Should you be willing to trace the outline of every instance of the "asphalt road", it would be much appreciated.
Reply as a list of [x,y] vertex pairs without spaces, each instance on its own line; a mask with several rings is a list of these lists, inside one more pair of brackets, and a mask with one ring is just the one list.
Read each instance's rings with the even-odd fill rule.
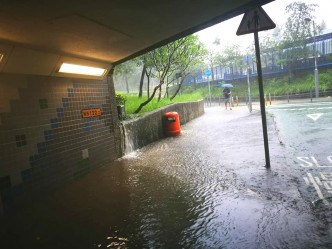
[[267,106],[267,112],[274,117],[279,131],[280,142],[284,144],[287,152],[288,165],[299,174],[299,182],[300,190],[305,199],[309,200],[317,207],[331,209],[332,203],[332,101],[321,101],[317,102],[302,102],[282,104],[273,106]]

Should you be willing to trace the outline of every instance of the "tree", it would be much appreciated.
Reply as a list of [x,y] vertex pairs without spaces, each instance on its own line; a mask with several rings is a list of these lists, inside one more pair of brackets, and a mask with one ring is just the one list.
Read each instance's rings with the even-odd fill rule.
[[231,68],[232,79],[234,76],[234,68],[240,68],[242,69],[244,67],[243,62],[243,55],[241,54],[240,47],[239,45],[235,44],[236,45],[228,46],[224,49],[222,53],[224,54],[225,58],[225,63],[227,67]]
[[221,42],[220,38],[216,37],[213,43],[214,45],[218,46],[222,43]]
[[276,59],[276,55],[278,52],[277,48],[278,46],[278,41],[275,39],[277,34],[276,33],[272,33],[272,35],[268,33],[260,39],[260,46],[261,56],[263,67],[267,67],[275,65]]
[[312,13],[313,13],[318,5],[314,4],[306,4],[302,2],[298,1],[299,2],[294,2],[286,6],[286,11],[289,15],[286,22],[285,29],[283,35],[283,40],[281,44],[285,52],[283,60],[287,62],[291,69],[298,59],[308,58],[309,50],[306,45],[308,37],[312,37],[312,26],[310,22],[306,21],[308,18],[312,20],[315,19]]
[[207,52],[204,48],[203,44],[199,41],[198,37],[193,35],[191,35],[186,37],[186,40],[183,46],[179,52],[177,65],[181,75],[181,80],[176,91],[170,99],[172,100],[178,93],[183,83],[185,78],[190,74],[190,72],[194,70],[196,65],[200,64],[203,60]]
[[139,88],[139,93],[138,97],[142,97],[144,80],[145,76],[147,77],[147,94],[148,98],[150,96],[149,92],[150,88],[150,79],[152,74],[153,64],[151,60],[151,58],[148,53],[137,58],[137,64],[141,66],[142,66],[142,70],[140,79]]
[[167,86],[167,78],[168,78],[177,71],[182,72],[184,76],[188,70],[189,70],[190,66],[194,64],[195,60],[201,55],[204,50],[202,44],[198,40],[197,36],[191,35],[180,39],[161,47],[147,53],[146,58],[147,61],[151,62],[151,68],[153,68],[154,77],[158,78],[159,84],[155,86],[152,93],[147,100],[140,104],[134,113],[138,113],[141,109],[153,99],[157,91],[159,90],[158,95],[159,93],[158,100],[160,100],[162,87],[165,83]]
[[245,50],[245,65],[247,68],[247,70],[251,70],[246,73],[249,73],[250,75],[250,71],[252,72],[255,67],[256,63],[256,56],[254,46],[255,48],[254,41],[253,43],[247,46]]
[[215,60],[218,65],[219,65],[220,69],[220,73],[222,74],[222,73],[223,68],[225,72],[226,70],[226,68],[228,64],[227,62],[227,58],[224,54],[220,53],[217,53],[215,57]]
[[320,25],[321,31],[325,30],[326,28],[326,24],[324,20],[323,19]]
[[211,50],[210,49],[207,53],[207,59],[206,57],[208,64],[209,68],[210,66],[212,79],[213,81],[215,78],[215,76],[213,68],[216,63],[216,57],[215,53]]
[[192,67],[189,75],[192,77],[193,77],[194,81],[194,87],[196,90],[197,84],[196,79],[197,77],[202,75],[202,72],[205,67],[205,65],[203,61],[201,61],[199,62]]
[[143,64],[142,72],[141,74],[139,88],[139,94],[138,96],[139,98],[142,97],[143,89],[144,77],[146,73],[146,67],[144,63]]
[[130,74],[134,72],[136,69],[136,64],[133,60],[129,60],[116,66],[114,71],[114,75],[116,76],[120,76],[124,78],[126,85],[126,90],[128,94],[130,90],[129,88],[129,84],[128,79]]

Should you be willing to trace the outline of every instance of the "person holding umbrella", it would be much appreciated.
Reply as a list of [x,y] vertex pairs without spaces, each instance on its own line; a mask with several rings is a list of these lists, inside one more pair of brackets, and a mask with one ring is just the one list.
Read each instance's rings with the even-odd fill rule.
[[228,85],[225,84],[223,92],[225,99],[225,107],[227,111],[227,103],[229,103],[229,107],[231,111],[232,110],[231,105],[231,91]]

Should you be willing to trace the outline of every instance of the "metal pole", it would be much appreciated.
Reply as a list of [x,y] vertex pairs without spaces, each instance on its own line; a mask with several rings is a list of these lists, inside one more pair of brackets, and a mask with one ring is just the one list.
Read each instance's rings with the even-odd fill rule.
[[316,44],[316,40],[315,23],[313,19],[313,23],[314,39],[314,54],[315,68],[314,72],[315,82],[315,95],[317,99],[319,96],[319,87],[318,76],[317,61]]
[[211,107],[211,97],[210,84],[210,80],[208,80],[209,96],[209,104]]
[[310,87],[310,97],[312,103],[312,87]]
[[271,94],[269,92],[269,98],[270,106],[272,104],[271,101]]
[[289,92],[287,90],[287,98],[289,104]]
[[247,76],[248,92],[248,97],[249,107],[249,111],[252,112],[252,104],[251,100],[250,85],[250,81],[249,72],[249,68],[248,66],[247,72]]
[[265,106],[267,106],[267,101],[266,94],[264,94]]
[[269,150],[268,137],[266,119],[265,107],[264,102],[264,93],[262,75],[260,53],[259,43],[258,32],[256,32],[258,31],[254,32],[255,46],[256,57],[257,65],[258,81],[259,85],[260,101],[261,114],[262,118],[262,123],[264,140],[265,156],[266,164],[266,168],[270,168],[270,161]]

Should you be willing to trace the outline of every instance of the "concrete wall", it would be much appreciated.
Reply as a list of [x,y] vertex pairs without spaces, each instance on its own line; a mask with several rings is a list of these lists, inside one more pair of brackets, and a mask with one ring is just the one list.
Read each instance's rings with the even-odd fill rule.
[[124,133],[123,131],[124,141],[124,147],[123,152],[128,153],[144,146],[150,143],[158,140],[165,137],[163,121],[163,117],[164,113],[173,111],[178,112],[181,126],[182,125],[195,118],[198,117],[204,113],[204,101],[202,100],[200,101],[184,103],[176,103],[157,110],[153,112],[144,115],[143,117],[128,121],[123,122]]
[[[0,192],[1,196],[0,203],[0,212],[2,203],[5,211],[13,206],[13,202],[20,196],[24,196],[28,193],[37,194],[83,175],[96,168],[121,156],[120,138],[112,77],[101,80],[77,79],[30,75],[10,74],[0,73],[0,80]],[[101,108],[101,116],[88,118],[82,118],[81,110],[91,108]]]

